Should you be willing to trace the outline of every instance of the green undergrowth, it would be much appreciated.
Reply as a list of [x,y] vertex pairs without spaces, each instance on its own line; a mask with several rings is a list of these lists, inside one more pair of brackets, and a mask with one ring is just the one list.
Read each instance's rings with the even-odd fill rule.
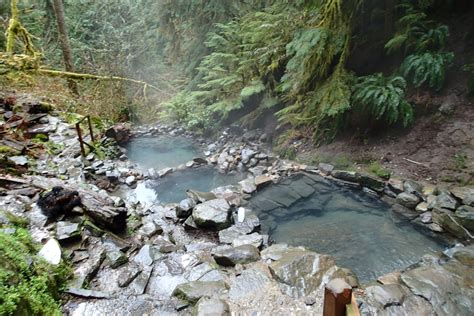
[[367,168],[371,173],[381,178],[382,179],[386,180],[390,179],[391,173],[391,171],[383,167],[379,162],[375,161],[371,163],[370,163]]
[[60,307],[59,294],[62,288],[70,274],[70,268],[65,262],[55,267],[36,256],[40,245],[34,243],[26,227],[27,221],[22,218],[17,217],[5,212],[0,211],[0,215],[5,214],[7,224],[2,224],[0,231],[0,315],[61,315]]
[[314,165],[318,165],[320,163],[327,163],[333,165],[335,169],[345,170],[352,171],[356,171],[356,169],[354,161],[349,157],[345,155],[336,155],[332,156],[326,155],[318,155],[313,157],[312,157],[309,162]]

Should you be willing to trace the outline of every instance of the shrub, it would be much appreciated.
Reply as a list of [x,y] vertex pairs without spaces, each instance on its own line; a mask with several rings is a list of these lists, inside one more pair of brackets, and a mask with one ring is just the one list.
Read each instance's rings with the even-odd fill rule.
[[412,122],[413,118],[413,110],[411,106],[405,99],[406,82],[404,78],[398,76],[386,78],[381,73],[359,78],[358,82],[354,87],[352,98],[354,104],[357,108],[356,110],[361,111],[376,120],[383,120],[390,124],[400,122],[405,126]]
[[409,55],[404,61],[401,66],[401,71],[404,77],[409,78],[416,88],[425,84],[438,91],[441,90],[444,83],[446,72],[454,57],[454,53],[432,53],[428,52],[428,53]]
[[375,161],[376,162],[372,162],[368,167],[368,170],[375,175],[381,178],[382,179],[386,180],[390,179],[391,173],[392,172],[382,166],[381,165],[379,162]]

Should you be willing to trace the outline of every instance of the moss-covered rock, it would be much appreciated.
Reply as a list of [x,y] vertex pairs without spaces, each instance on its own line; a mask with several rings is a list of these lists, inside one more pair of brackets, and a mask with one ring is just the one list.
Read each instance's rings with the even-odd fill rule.
[[[23,228],[24,222],[20,221],[12,220],[13,216],[7,216],[10,222],[2,227],[0,231],[0,315],[60,315],[59,292],[70,273],[68,266],[64,263],[57,266],[49,264],[37,256],[38,246],[32,240],[27,230]],[[22,224],[19,226],[14,224],[16,223]]]

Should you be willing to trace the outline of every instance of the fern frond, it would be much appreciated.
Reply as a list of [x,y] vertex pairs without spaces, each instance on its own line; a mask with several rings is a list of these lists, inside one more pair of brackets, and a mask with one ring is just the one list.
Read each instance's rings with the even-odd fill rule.
[[388,78],[379,73],[374,75],[359,78],[352,95],[352,100],[357,110],[367,114],[377,120],[383,120],[390,124],[400,122],[406,127],[413,119],[413,112],[412,108],[405,99],[406,82],[404,78],[399,76]]
[[416,54],[410,55],[405,59],[400,68],[404,77],[411,79],[411,83],[416,87],[420,87],[424,84],[436,90],[441,90],[444,83],[447,68],[449,67],[454,57],[454,53],[426,53],[422,54]]

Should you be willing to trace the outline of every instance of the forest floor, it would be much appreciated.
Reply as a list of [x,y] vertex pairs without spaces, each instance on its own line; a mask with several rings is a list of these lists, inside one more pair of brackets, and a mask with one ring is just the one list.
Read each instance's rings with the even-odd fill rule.
[[467,100],[455,97],[447,98],[433,98],[431,102],[442,101],[441,107],[448,114],[443,114],[439,111],[432,114],[419,117],[411,128],[402,131],[390,130],[363,138],[350,135],[342,136],[334,142],[315,148],[308,147],[298,155],[298,159],[309,163],[322,162],[330,162],[341,168],[358,166],[362,168],[375,161],[388,170],[395,176],[402,178],[411,178],[433,183],[449,182],[455,182],[462,185],[474,185],[474,105]]

